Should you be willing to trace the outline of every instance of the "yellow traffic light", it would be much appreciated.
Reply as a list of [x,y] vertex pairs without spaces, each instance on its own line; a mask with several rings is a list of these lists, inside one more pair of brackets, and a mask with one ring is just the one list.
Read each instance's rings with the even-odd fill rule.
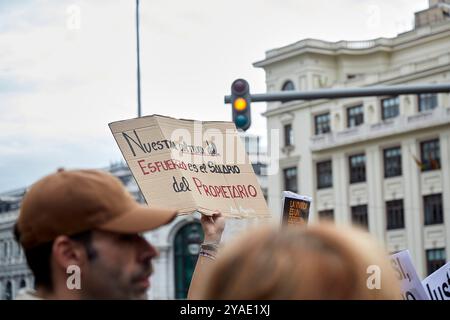
[[249,85],[247,81],[243,79],[236,79],[231,86],[231,91],[232,113],[232,118],[238,130],[246,131],[251,125],[251,97],[250,92]]
[[239,111],[243,111],[244,110],[247,108],[247,102],[244,98],[240,97],[234,101],[234,106],[235,110]]

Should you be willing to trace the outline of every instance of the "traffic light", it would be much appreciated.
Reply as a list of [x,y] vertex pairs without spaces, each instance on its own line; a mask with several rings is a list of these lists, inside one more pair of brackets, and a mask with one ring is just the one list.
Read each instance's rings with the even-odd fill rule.
[[232,117],[233,121],[238,129],[245,131],[250,127],[251,123],[251,111],[250,107],[251,99],[249,89],[249,85],[247,81],[243,79],[236,79],[232,84],[231,91]]

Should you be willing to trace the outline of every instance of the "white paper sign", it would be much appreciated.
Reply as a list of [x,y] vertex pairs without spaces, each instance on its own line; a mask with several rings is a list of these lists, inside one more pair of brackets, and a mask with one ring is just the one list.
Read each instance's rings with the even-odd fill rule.
[[425,290],[431,300],[450,300],[450,262],[449,262],[423,280],[422,283]]
[[391,264],[395,271],[397,277],[400,281],[401,285],[402,297],[405,300],[429,300],[428,296],[425,291],[421,281],[417,274],[412,261],[410,254],[408,250],[404,250],[390,256]]

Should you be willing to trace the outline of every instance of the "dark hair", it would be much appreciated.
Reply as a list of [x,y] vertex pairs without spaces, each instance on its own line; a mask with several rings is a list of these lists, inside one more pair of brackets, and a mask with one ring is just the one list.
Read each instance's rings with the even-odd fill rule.
[[[28,265],[33,273],[35,280],[35,287],[42,287],[48,290],[53,290],[53,284],[51,274],[51,259],[52,249],[54,241],[52,241],[27,249],[24,248],[24,251]],[[95,259],[98,254],[92,246],[92,230],[89,230],[69,236],[69,238],[82,244],[86,250],[89,261]],[[14,227],[14,235],[16,240],[20,245],[20,233],[16,224]]]

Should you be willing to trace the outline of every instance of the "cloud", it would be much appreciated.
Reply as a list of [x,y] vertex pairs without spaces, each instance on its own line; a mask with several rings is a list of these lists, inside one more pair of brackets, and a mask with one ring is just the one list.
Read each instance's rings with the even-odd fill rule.
[[[38,177],[60,167],[101,167],[122,157],[108,128],[108,122],[136,117],[136,46],[134,1],[126,0],[50,0],[28,1],[0,1],[0,147],[0,191],[30,184]],[[265,76],[263,70],[253,68],[252,63],[263,58],[264,51],[309,37],[334,41],[344,39],[349,40],[391,35],[396,32],[393,20],[401,17],[412,18],[412,10],[426,5],[426,0],[391,1],[362,1],[358,0],[324,1],[224,1],[197,0],[187,1],[154,0],[141,2],[141,50],[142,100],[144,114],[162,114],[175,117],[205,120],[231,120],[230,105],[224,105],[222,96],[229,94],[231,82],[238,77],[248,78],[253,93],[265,92]],[[265,103],[254,103],[250,133],[265,134],[265,119],[259,115],[265,110]],[[381,21],[379,28],[371,28],[367,24],[367,6],[374,3],[380,5]]]

